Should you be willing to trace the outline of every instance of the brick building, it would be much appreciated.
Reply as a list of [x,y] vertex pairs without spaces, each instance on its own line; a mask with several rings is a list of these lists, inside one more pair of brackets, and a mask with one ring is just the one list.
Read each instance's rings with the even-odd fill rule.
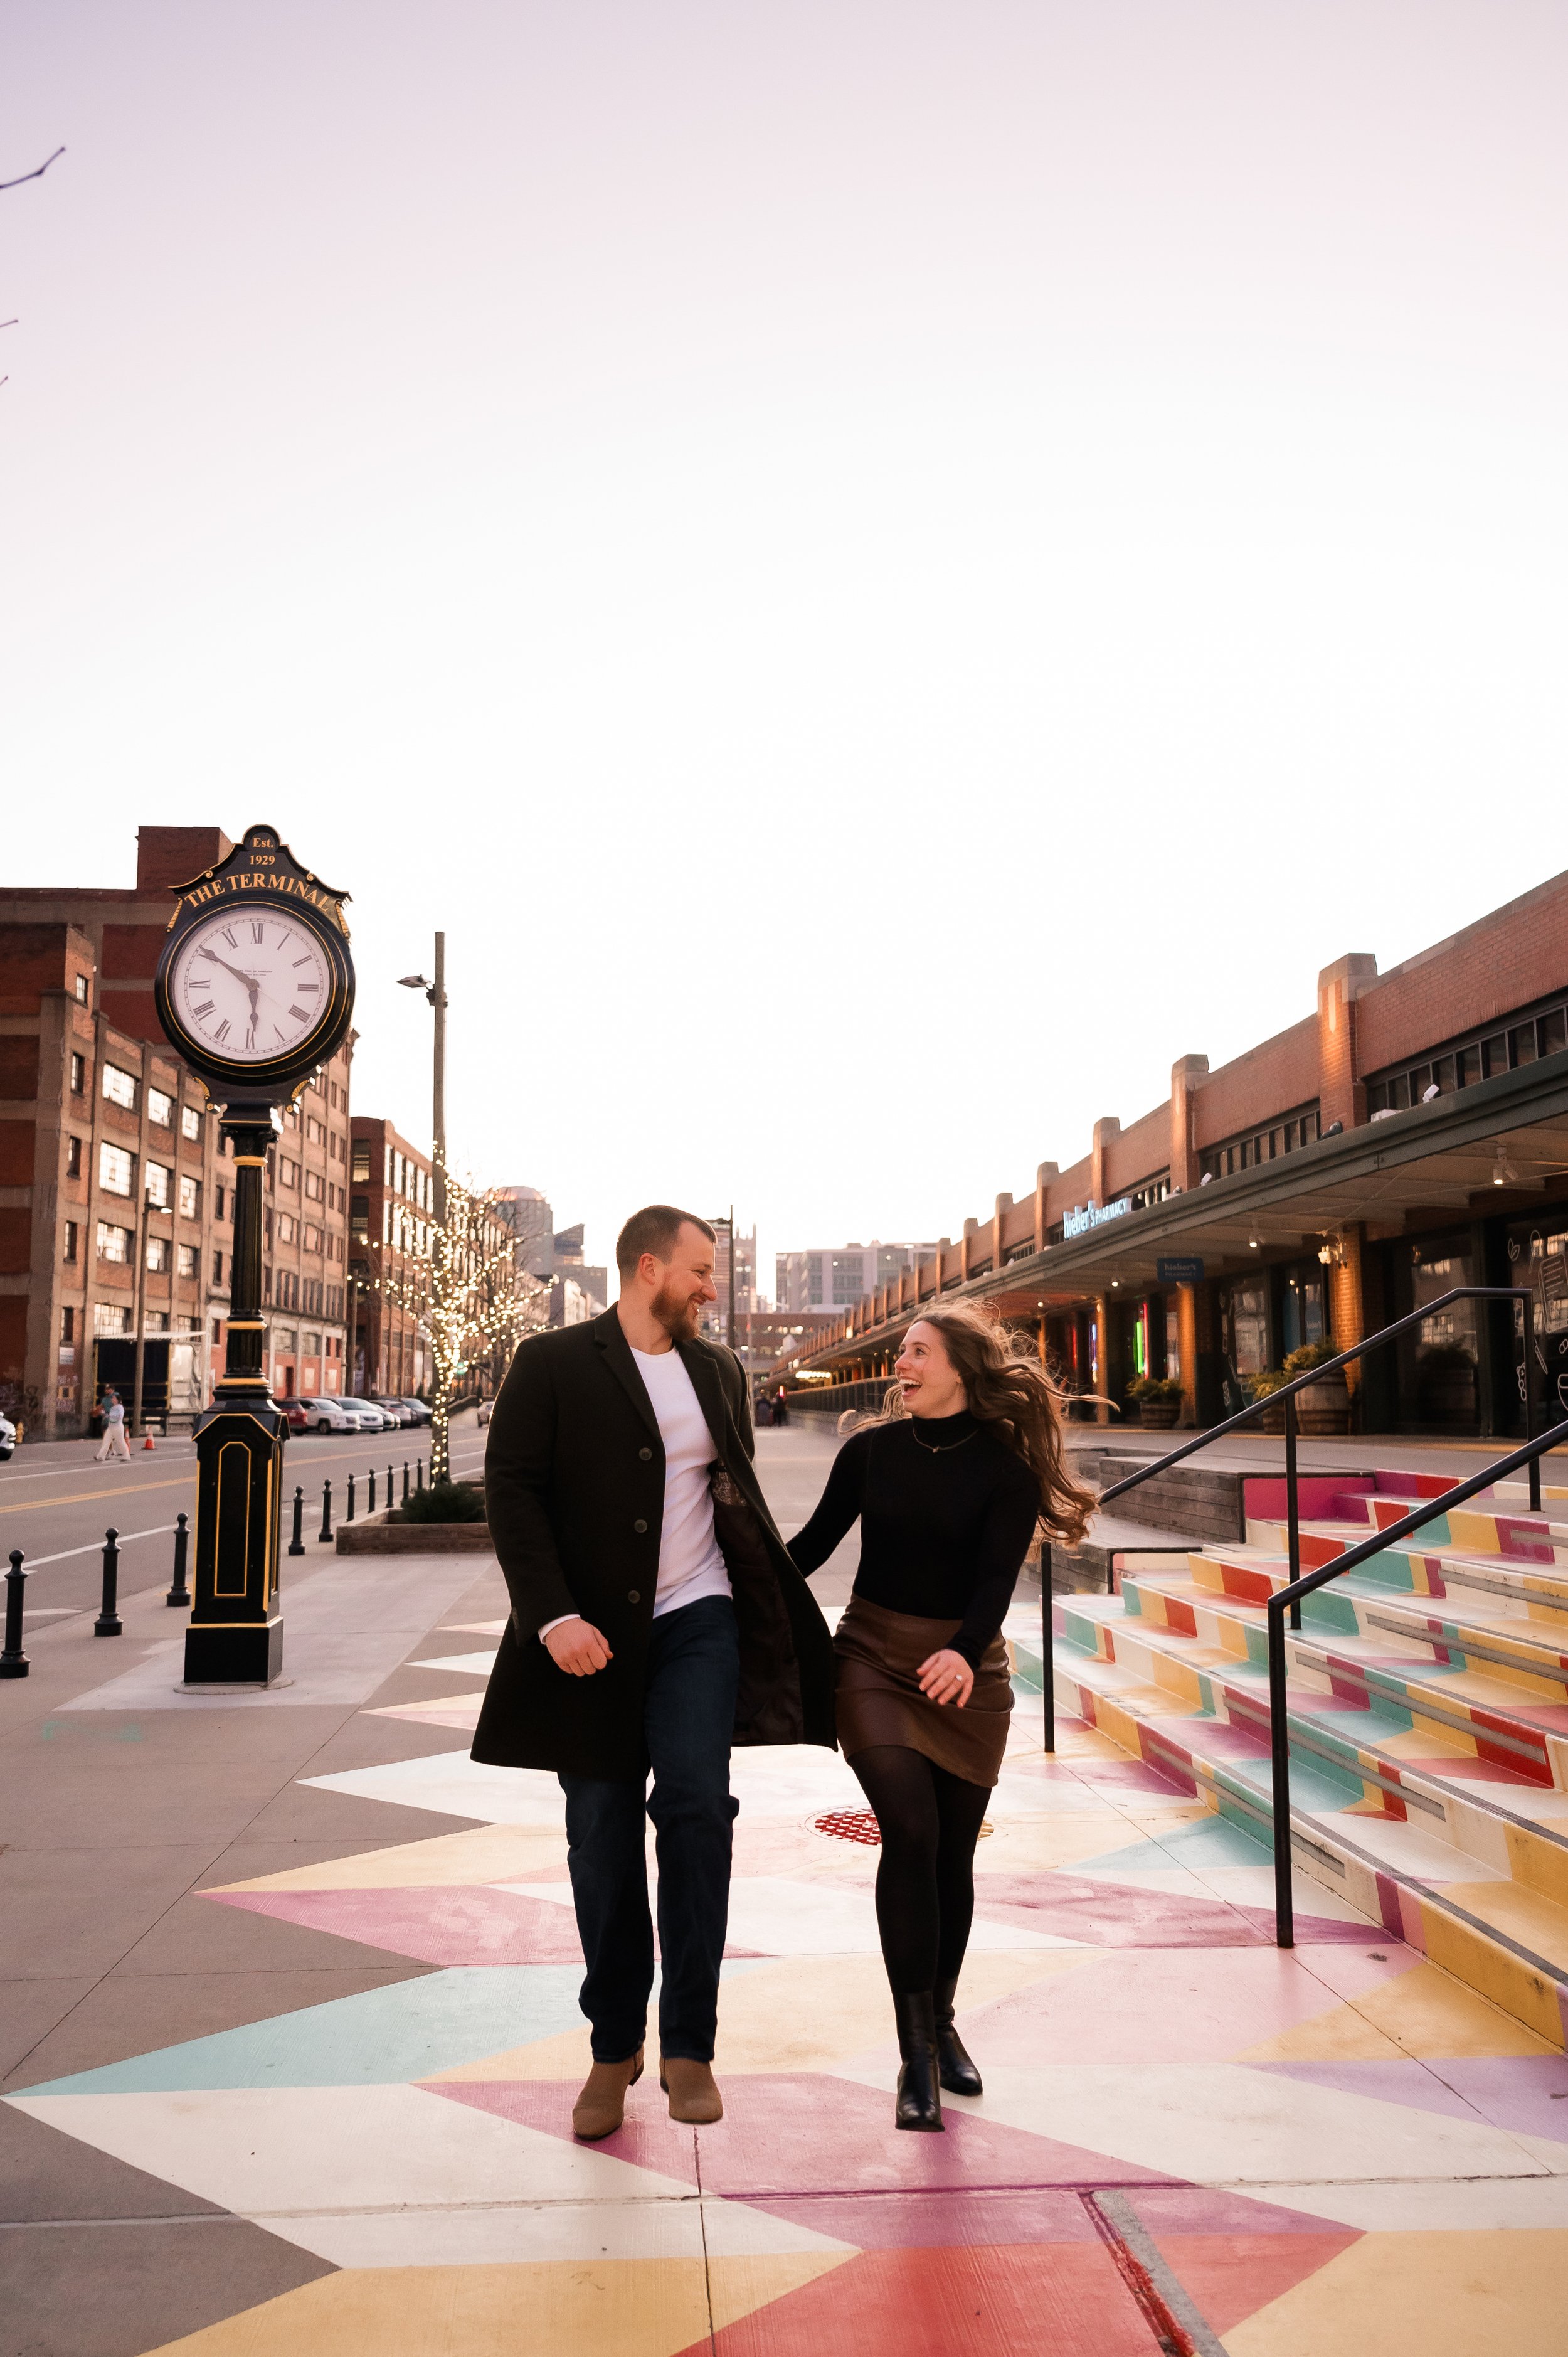
[[[37,1437],[63,1437],[82,1430],[102,1379],[127,1385],[135,1334],[139,1263],[149,1406],[166,1386],[175,1413],[205,1405],[222,1361],[232,1246],[232,1169],[200,1082],[170,1050],[157,1022],[151,985],[173,908],[171,889],[225,856],[231,845],[218,828],[142,828],[134,887],[0,891],[0,1397],[17,1407]],[[347,1145],[350,1041],[290,1114],[266,1176],[264,1299],[277,1309],[268,1339],[279,1389],[296,1369],[324,1388],[340,1387],[347,1251]]]
[[428,1340],[413,1310],[375,1288],[381,1284],[418,1288],[429,1264],[434,1164],[383,1119],[356,1115],[351,1124],[350,1243],[357,1328],[352,1390],[360,1395],[425,1396],[432,1373]]
[[1247,1382],[1305,1343],[1351,1344],[1460,1285],[1527,1286],[1532,1294],[1527,1340],[1523,1305],[1458,1302],[1351,1372],[1360,1429],[1446,1434],[1520,1432],[1526,1383],[1536,1415],[1568,1416],[1568,874],[1555,877],[1384,974],[1369,953],[1348,954],[1321,972],[1313,1012],[1215,1071],[1201,1054],[1177,1059],[1169,1098],[1124,1129],[1113,1116],[1096,1123],[1089,1151],[1068,1169],[1042,1163],[1028,1195],[998,1194],[991,1213],[866,1297],[795,1364],[848,1381],[885,1375],[919,1303],[953,1293],[988,1299],[1031,1326],[1069,1386],[1121,1402],[1133,1376],[1172,1374],[1184,1385],[1184,1422],[1207,1424],[1241,1405]]

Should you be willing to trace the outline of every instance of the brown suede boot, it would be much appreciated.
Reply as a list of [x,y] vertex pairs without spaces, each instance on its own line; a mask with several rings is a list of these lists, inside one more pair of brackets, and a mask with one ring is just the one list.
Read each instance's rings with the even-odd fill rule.
[[616,2063],[594,2062],[573,2109],[574,2136],[584,2141],[598,2140],[619,2129],[623,2124],[626,2093],[643,2075],[644,2050],[640,2047],[634,2057]]
[[660,2064],[660,2085],[669,2097],[669,2113],[671,2119],[683,2124],[708,2125],[723,2118],[723,2103],[709,2063],[686,2058],[662,2058]]

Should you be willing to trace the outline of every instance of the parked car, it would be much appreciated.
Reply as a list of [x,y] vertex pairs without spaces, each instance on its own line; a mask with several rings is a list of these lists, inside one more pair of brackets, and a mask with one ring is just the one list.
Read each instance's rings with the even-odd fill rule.
[[419,1426],[430,1426],[432,1419],[432,1413],[428,1403],[409,1396],[402,1402],[411,1412],[413,1423]]
[[361,1428],[360,1417],[345,1403],[332,1396],[303,1396],[292,1405],[301,1412],[302,1421],[295,1426],[292,1414],[290,1417],[291,1428],[321,1432],[353,1432]]
[[416,1421],[410,1409],[408,1403],[395,1396],[374,1395],[374,1404],[400,1427],[410,1426]]
[[342,1395],[343,1407],[358,1416],[360,1429],[373,1433],[397,1429],[397,1420],[392,1414],[372,1401],[352,1395]]
[[0,1415],[0,1462],[7,1461],[12,1456],[16,1441],[16,1431],[15,1424],[4,1415]]
[[275,1404],[282,1414],[291,1433],[302,1433],[308,1429],[308,1425],[305,1404],[298,1396],[277,1397]]
[[491,1419],[495,1404],[493,1398],[486,1398],[480,1402],[478,1411],[478,1424],[481,1426],[487,1426]]

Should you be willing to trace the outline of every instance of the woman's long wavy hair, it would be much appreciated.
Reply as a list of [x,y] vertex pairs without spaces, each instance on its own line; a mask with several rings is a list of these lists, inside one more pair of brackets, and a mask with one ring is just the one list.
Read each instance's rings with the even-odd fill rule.
[[[999,1438],[1026,1462],[1040,1488],[1039,1535],[1077,1545],[1098,1502],[1095,1492],[1075,1481],[1068,1469],[1061,1435],[1060,1394],[1038,1359],[1030,1340],[979,1305],[954,1303],[921,1311],[918,1321],[934,1329],[962,1382],[968,1408],[977,1421],[993,1426]],[[899,1383],[892,1383],[876,1421],[894,1421],[908,1414]]]

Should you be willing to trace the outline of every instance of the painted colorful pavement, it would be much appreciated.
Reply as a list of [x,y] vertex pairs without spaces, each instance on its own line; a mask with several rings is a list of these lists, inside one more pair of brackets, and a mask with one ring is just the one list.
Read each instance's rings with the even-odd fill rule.
[[[266,1873],[201,1894],[234,1925],[292,1924],[412,1962],[414,1975],[12,2091],[13,2109],[171,2191],[171,2214],[244,2223],[297,2256],[290,2287],[157,2347],[201,2357],[377,2352],[379,2357],[580,2357],[972,2356],[1151,2357],[1161,2349],[1259,2357],[1435,2357],[1568,2348],[1568,2063],[1562,2052],[1305,1878],[1294,1953],[1273,1946],[1268,1856],[1251,1839],[1080,1721],[1065,1721],[1054,1762],[1039,1750],[1038,1696],[1021,1690],[1013,1748],[979,1856],[979,1911],[960,2002],[962,2034],[986,2075],[983,2099],[948,2099],[945,2137],[899,2136],[890,2127],[894,2057],[871,1899],[875,1850],[816,1826],[861,1799],[842,1760],[809,1750],[737,1754],[736,1868],[717,2060],[727,2117],[713,2129],[672,2126],[651,2072],[631,2095],[625,2129],[592,2149],[572,2142],[569,2104],[587,2061],[558,1792],[550,1777],[476,1769],[465,1748],[499,1624],[479,1618],[440,1626],[412,1649],[431,1693],[357,1714],[399,1757],[299,1782],[336,1799],[422,1811],[420,1835]],[[405,1757],[410,1727],[453,1740]],[[119,2265],[108,2226],[91,2263]]]

